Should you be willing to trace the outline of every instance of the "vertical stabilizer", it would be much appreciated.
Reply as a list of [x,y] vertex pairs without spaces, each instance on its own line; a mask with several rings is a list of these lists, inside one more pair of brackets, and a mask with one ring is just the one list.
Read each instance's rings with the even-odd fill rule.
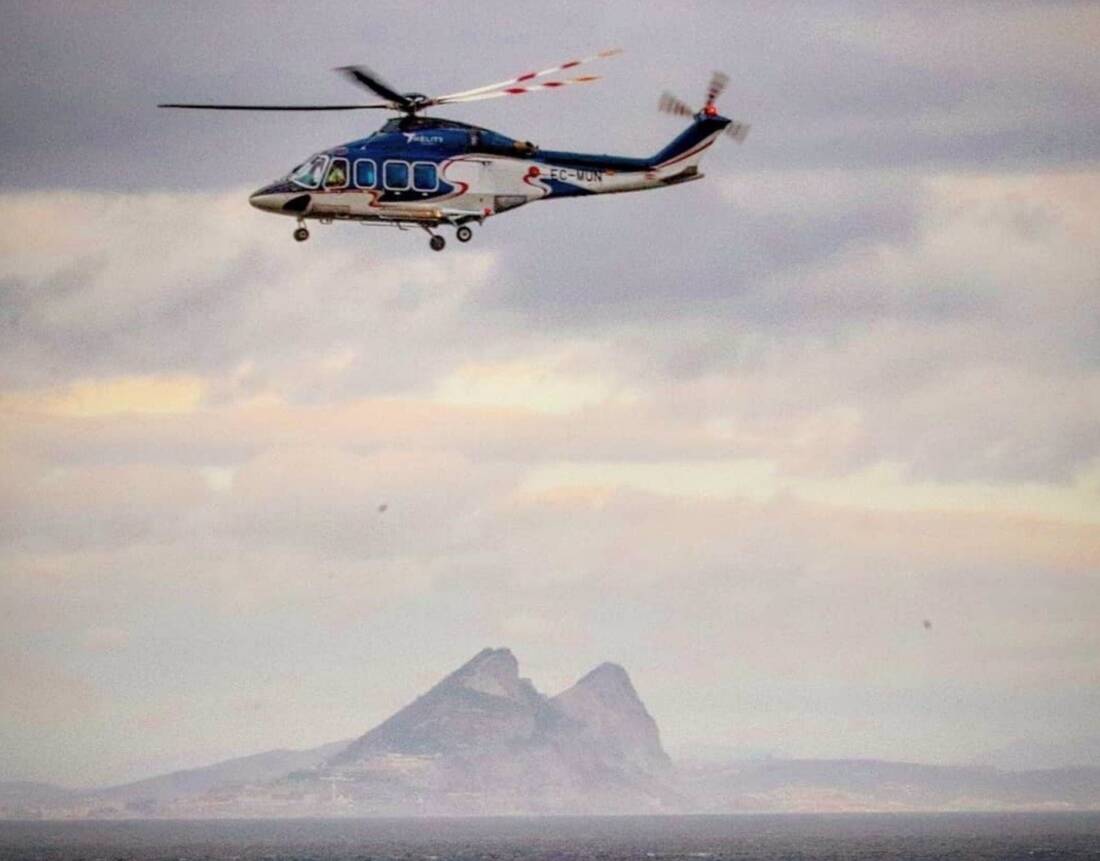
[[651,159],[653,168],[673,170],[677,173],[689,167],[697,166],[703,154],[713,143],[716,138],[732,121],[726,117],[698,115],[693,123]]

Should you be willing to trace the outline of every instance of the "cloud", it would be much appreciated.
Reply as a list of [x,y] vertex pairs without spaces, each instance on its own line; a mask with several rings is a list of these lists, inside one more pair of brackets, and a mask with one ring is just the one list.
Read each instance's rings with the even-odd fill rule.
[[92,650],[109,652],[121,650],[130,643],[130,633],[122,628],[110,626],[96,625],[88,629],[85,634],[87,647]]
[[15,411],[79,417],[101,416],[120,413],[173,414],[193,412],[204,396],[205,385],[202,379],[195,377],[173,377],[163,378],[144,376],[73,382],[59,391],[52,392],[38,397],[17,394],[5,398],[5,406]]
[[[600,350],[574,346],[561,351],[558,355],[531,356],[522,360],[494,364],[462,365],[438,382],[432,400],[442,404],[519,410],[560,415],[576,412],[590,406],[611,403],[629,404],[635,397],[624,380],[614,381],[614,368],[600,367],[602,356]],[[570,365],[579,368],[571,373]]]
[[677,496],[768,501],[780,498],[801,499],[839,506],[890,511],[998,512],[1080,523],[1100,524],[1100,500],[1096,494],[1100,483],[1100,460],[1077,476],[1069,487],[1052,484],[1017,484],[1007,488],[997,484],[926,482],[913,482],[899,464],[883,463],[839,477],[809,479],[795,475],[779,476],[773,463],[762,460],[670,462],[557,464],[541,467],[528,477],[524,487],[528,492],[541,493],[566,487],[598,491],[610,488],[627,488]]
[[[272,377],[293,388],[297,370],[304,365],[335,375],[350,367],[371,373],[372,387],[407,386],[434,363],[448,360],[406,337],[410,330],[427,339],[434,328],[453,332],[469,301],[493,271],[494,255],[484,252],[407,261],[403,248],[365,261],[361,249],[346,239],[341,249],[309,259],[276,228],[276,221],[246,209],[243,190],[221,195],[151,194],[132,196],[69,192],[11,195],[15,225],[0,242],[0,288],[6,301],[3,320],[5,375],[9,387],[71,381],[72,376],[175,376],[235,369],[238,384],[261,394]],[[480,337],[484,324],[470,318],[467,337],[457,347]]]

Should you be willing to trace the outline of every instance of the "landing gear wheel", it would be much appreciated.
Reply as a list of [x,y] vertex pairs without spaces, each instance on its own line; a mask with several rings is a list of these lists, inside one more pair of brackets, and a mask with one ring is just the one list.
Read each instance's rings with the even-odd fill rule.
[[442,251],[446,245],[446,241],[444,237],[438,234],[432,236],[429,243],[430,247],[433,251]]
[[465,243],[470,241],[473,235],[472,230],[468,226],[462,225],[457,228],[456,233],[456,237],[458,241]]
[[303,226],[294,230],[293,237],[297,242],[304,242],[309,238],[310,234],[307,228]]

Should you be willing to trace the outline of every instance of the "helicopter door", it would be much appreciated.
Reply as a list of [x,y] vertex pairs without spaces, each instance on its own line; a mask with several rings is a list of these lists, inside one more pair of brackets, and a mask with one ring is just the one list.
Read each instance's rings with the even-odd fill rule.
[[[332,217],[347,217],[350,213],[350,206],[343,195],[314,195],[312,212],[318,215]],[[333,158],[325,175],[322,185],[322,191],[339,191],[348,187],[350,177],[349,164],[347,158]]]
[[324,180],[324,190],[342,189],[347,187],[349,178],[348,160],[345,158],[334,158],[331,163]]

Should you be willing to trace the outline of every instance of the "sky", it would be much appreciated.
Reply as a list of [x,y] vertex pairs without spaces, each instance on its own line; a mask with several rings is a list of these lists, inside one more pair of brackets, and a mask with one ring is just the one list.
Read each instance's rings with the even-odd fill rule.
[[[1100,706],[1100,246],[1100,7],[1090,3],[539,3],[5,3],[0,10],[0,606],[0,778],[96,786],[279,747],[306,747],[362,734],[485,646],[509,646],[539,690],[555,694],[602,660],[624,664],[672,750],[966,763],[1005,746],[1069,745],[1093,735]],[[327,102],[361,98],[332,68],[366,63],[403,90],[456,91],[617,46],[595,86],[455,107],[449,115],[553,148],[644,155],[658,151],[683,125],[655,109],[662,90],[698,104],[714,68],[732,77],[719,108],[753,127],[743,146],[726,139],[701,163],[706,180],[656,192],[533,205],[486,223],[470,242],[433,255],[421,234],[334,224],[295,244],[290,220],[250,209],[246,196],[319,149],[362,136],[382,121],[372,114],[264,115],[156,111],[158,101]]]

